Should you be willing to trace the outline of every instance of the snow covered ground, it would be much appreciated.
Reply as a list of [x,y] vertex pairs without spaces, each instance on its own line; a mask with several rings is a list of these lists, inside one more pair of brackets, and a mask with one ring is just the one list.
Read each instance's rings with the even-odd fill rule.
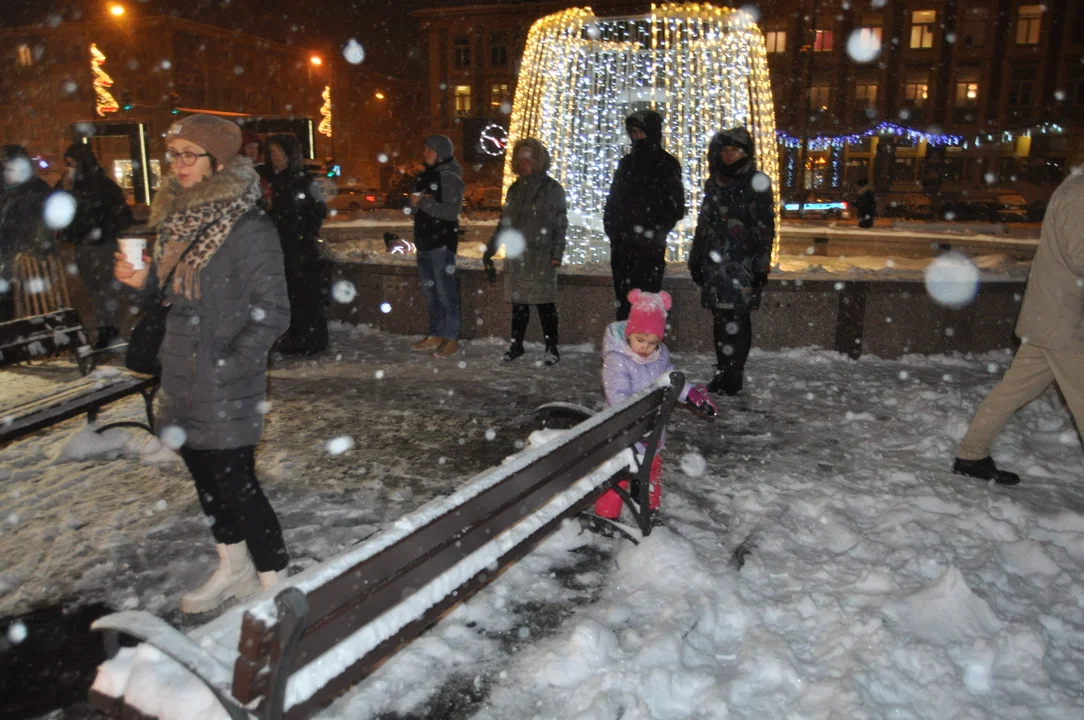
[[[953,476],[947,469],[970,416],[1011,358],[1007,354],[853,361],[830,352],[807,350],[752,354],[745,396],[724,400],[713,424],[682,410],[675,412],[664,457],[664,527],[640,545],[597,537],[570,524],[324,712],[323,718],[573,718],[584,720],[668,718],[1063,718],[1084,716],[1084,451],[1060,398],[1051,389],[1012,420],[995,450],[995,459],[1025,475],[1023,485],[1005,489]],[[499,362],[502,343],[470,342],[458,357],[441,362],[409,353],[408,339],[345,326],[334,331],[334,353],[318,361],[280,361],[272,373],[268,429],[257,459],[261,478],[281,517],[295,570],[324,560],[515,451],[534,426],[532,409],[547,400],[600,404],[597,354],[590,348],[565,348],[560,365],[544,368],[539,347],[512,365]],[[78,420],[0,450],[0,617],[63,601],[148,609],[185,628],[197,623],[175,611],[181,590],[205,576],[214,550],[185,471],[178,466],[141,466],[137,458],[55,463]],[[0,373],[0,393],[6,395],[62,375],[54,367]],[[678,354],[674,362],[696,379],[709,377],[710,357]],[[329,455],[326,442],[344,435],[356,441],[346,454]],[[737,547],[752,548],[739,572],[731,558]],[[131,401],[111,414],[137,417],[140,405]],[[76,708],[50,717],[82,717]]]

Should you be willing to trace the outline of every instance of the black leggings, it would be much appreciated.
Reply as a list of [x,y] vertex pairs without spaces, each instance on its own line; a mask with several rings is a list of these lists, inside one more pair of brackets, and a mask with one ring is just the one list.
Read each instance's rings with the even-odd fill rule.
[[611,247],[611,265],[616,302],[616,321],[626,321],[632,309],[627,297],[630,290],[637,289],[648,292],[657,293],[661,290],[666,264],[665,255],[666,247],[653,245],[646,248],[616,244]]
[[713,316],[713,335],[719,370],[743,370],[752,345],[751,317],[749,312],[716,308],[712,310]]
[[261,572],[282,570],[287,567],[288,557],[278,520],[255,475],[254,447],[248,446],[234,449],[214,450],[201,450],[182,447],[180,453],[195,482],[198,496],[204,513],[212,520],[212,534],[218,543],[227,544],[246,543],[257,570]]
[[[556,346],[558,342],[558,316],[556,303],[537,304],[536,306],[545,338],[546,347]],[[517,303],[513,303],[512,310],[511,329],[512,339],[515,344],[522,344],[529,324],[531,305]]]

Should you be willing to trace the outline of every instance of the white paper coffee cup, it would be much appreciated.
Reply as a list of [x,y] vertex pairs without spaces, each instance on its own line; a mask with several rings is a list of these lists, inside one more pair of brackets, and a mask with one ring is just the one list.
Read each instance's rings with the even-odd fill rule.
[[145,238],[136,238],[119,238],[118,243],[120,248],[127,260],[135,270],[140,270],[145,269],[143,254],[147,246],[147,242]]

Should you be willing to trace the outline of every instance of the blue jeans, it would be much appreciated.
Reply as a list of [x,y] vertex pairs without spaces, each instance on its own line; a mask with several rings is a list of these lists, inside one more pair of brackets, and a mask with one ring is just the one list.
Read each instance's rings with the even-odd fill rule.
[[460,305],[455,274],[455,253],[446,248],[438,248],[433,250],[417,252],[417,260],[422,289],[427,302],[429,315],[429,336],[453,340],[458,340],[460,331]]

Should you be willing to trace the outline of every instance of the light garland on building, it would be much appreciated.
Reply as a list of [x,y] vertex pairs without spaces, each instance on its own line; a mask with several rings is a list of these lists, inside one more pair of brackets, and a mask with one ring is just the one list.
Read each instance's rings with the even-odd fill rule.
[[91,44],[90,50],[93,79],[92,83],[96,93],[96,111],[98,115],[103,117],[108,113],[119,111],[119,104],[107,89],[113,85],[113,79],[100,67],[108,58],[97,48],[96,44]]
[[[841,148],[850,143],[858,143],[875,135],[905,137],[915,142],[924,141],[931,146],[961,146],[964,142],[964,136],[924,132],[885,121],[860,133],[831,136],[819,136],[808,138],[807,150],[822,151],[832,148]],[[801,139],[790,135],[780,129],[778,133],[779,143],[790,149],[798,149],[801,145]]]
[[324,103],[320,110],[320,112],[323,117],[318,127],[318,132],[328,137],[332,137],[332,118],[331,95],[331,90],[330,86],[326,86],[321,95]]
[[[664,124],[664,146],[681,162],[689,212],[669,236],[668,260],[684,260],[695,229],[697,212],[708,175],[707,146],[717,131],[744,125],[753,137],[757,167],[771,178],[775,208],[779,207],[779,171],[771,88],[763,36],[748,12],[702,4],[663,4],[644,16],[598,19],[589,8],[575,8],[549,15],[534,23],[527,38],[512,111],[508,143],[533,136],[546,145],[552,158],[551,174],[565,187],[570,222],[565,259],[577,263],[607,260],[610,251],[602,226],[603,210],[613,174],[629,140],[624,129],[626,116],[647,108],[661,113]],[[515,179],[511,153],[505,153],[504,193]],[[778,211],[772,263],[778,259],[779,229]]]

